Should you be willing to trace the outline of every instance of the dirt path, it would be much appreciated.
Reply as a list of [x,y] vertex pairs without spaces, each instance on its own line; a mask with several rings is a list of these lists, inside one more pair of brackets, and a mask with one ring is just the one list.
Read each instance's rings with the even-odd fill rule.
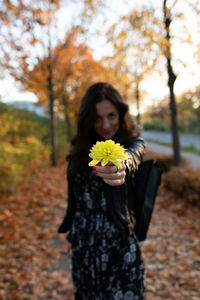
[[[146,144],[147,144],[147,148],[152,151],[162,154],[172,154],[172,148],[168,146],[161,145],[147,141]],[[190,164],[193,168],[199,168],[200,170],[200,155],[198,154],[193,153],[184,151],[182,151],[181,155],[187,159]]]
[[[152,141],[162,142],[170,144],[172,143],[172,134],[171,132],[167,132],[150,130],[142,131],[142,138],[143,136],[145,140],[148,139]],[[180,144],[182,147],[195,147],[195,148],[200,150],[200,132],[199,134],[185,133],[179,132],[179,136]]]

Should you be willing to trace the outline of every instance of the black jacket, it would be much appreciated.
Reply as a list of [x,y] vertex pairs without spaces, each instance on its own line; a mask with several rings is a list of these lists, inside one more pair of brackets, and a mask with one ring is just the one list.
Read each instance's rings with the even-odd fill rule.
[[[109,214],[113,221],[120,230],[124,233],[128,233],[132,232],[134,224],[134,217],[132,211],[129,209],[127,193],[128,193],[127,186],[127,182],[132,174],[137,170],[139,165],[142,160],[145,148],[144,140],[141,138],[136,138],[130,140],[123,145],[127,150],[128,156],[128,160],[126,160],[126,179],[124,184],[119,186],[110,186],[105,183],[105,190],[108,201],[108,208]],[[72,179],[69,172],[70,166],[69,162],[67,171],[68,189],[68,205],[67,209],[66,214],[63,221],[58,230],[59,233],[65,233],[70,230],[75,213],[76,209],[76,202],[73,191],[73,177]]]

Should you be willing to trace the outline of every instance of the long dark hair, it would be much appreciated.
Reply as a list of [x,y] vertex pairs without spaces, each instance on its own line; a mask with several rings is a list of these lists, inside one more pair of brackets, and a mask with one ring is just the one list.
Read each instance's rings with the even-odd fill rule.
[[138,137],[140,133],[138,127],[134,122],[129,112],[129,108],[127,104],[123,102],[123,100],[120,94],[111,84],[104,82],[97,82],[88,88],[88,89],[82,100],[79,113],[77,127],[77,134],[72,141],[72,146],[71,151],[67,158],[70,158],[71,164],[71,173],[75,174],[78,171],[84,170],[88,167],[89,157],[89,150],[95,142],[102,139],[94,130],[94,125],[96,118],[96,104],[101,101],[106,100],[110,101],[117,109],[119,114],[119,128],[117,132],[113,138],[112,138],[115,142],[119,142],[123,145],[129,139]]

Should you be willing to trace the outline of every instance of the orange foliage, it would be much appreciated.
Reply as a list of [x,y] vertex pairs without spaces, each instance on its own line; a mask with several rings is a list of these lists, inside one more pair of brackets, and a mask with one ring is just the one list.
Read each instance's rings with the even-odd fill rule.
[[37,95],[39,104],[45,104],[48,109],[49,102],[49,83],[48,81],[51,75],[53,96],[55,100],[55,104],[57,111],[61,113],[65,116],[67,113],[71,118],[75,117],[79,109],[80,100],[88,87],[95,82],[103,79],[103,75],[105,71],[101,61],[95,61],[92,56],[91,51],[85,44],[77,44],[77,35],[76,31],[68,32],[64,43],[59,43],[48,56],[38,61],[33,70],[30,70],[25,58],[21,67],[23,71],[20,76],[13,73],[18,81],[19,79],[26,89],[36,94]]
[[[0,288],[0,299],[5,299],[14,300],[37,299],[40,295],[42,299],[66,299],[68,294],[68,299],[73,299],[72,292],[72,287],[69,282],[70,274],[67,270],[58,270],[57,262],[63,253],[67,253],[66,244],[58,250],[56,242],[58,225],[63,215],[63,211],[66,205],[66,199],[65,164],[58,169],[52,169],[45,172],[37,172],[36,176],[31,184],[20,186],[14,194],[0,194],[0,219],[1,229],[0,238],[1,242],[0,251],[0,275],[1,279]],[[65,238],[63,237],[63,243]]]
[[173,194],[168,192],[161,185],[157,198],[154,212],[148,235],[148,239],[142,243],[142,249],[147,271],[147,291],[146,295],[148,300],[171,299],[179,299],[183,300],[192,299],[197,299],[200,297],[199,284],[200,276],[198,268],[199,262],[199,248],[200,234],[199,230],[200,222],[200,210],[194,207],[190,206],[183,202],[181,198],[175,198]]

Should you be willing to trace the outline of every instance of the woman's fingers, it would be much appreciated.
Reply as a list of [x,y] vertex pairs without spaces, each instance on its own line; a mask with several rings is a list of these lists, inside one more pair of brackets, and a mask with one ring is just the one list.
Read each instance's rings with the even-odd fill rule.
[[104,179],[108,179],[115,180],[120,179],[126,176],[126,174],[125,170],[119,169],[121,170],[116,171],[118,172],[113,173],[109,173],[97,172],[97,174],[96,175]]
[[96,166],[95,169],[98,175],[107,174],[114,174],[118,173],[122,171],[125,171],[126,167],[125,166],[124,161],[121,161],[122,168],[119,168],[115,165],[110,163],[105,166]]
[[122,185],[125,181],[125,177],[122,177],[124,178],[114,180],[108,179],[103,179],[106,184],[113,186],[117,186]]
[[103,167],[101,166],[96,166],[95,169],[95,174],[103,179],[105,183],[109,184],[110,185],[115,186],[123,184],[125,181],[126,172],[125,171],[126,167],[123,160],[122,162],[121,160],[122,168],[118,168],[118,167],[112,164],[107,165]]

